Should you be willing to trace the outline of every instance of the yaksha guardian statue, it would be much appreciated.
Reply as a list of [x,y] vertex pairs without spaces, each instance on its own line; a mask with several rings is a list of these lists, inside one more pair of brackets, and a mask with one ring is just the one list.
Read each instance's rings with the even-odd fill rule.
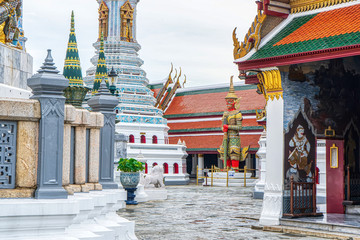
[[233,82],[233,77],[231,77],[230,86],[229,92],[225,98],[227,106],[227,111],[223,113],[222,122],[222,127],[224,134],[222,145],[218,151],[220,154],[220,159],[224,161],[224,167],[237,168],[239,168],[239,161],[243,161],[245,158],[242,153],[241,148],[241,142],[239,133],[242,128],[242,115],[239,109],[239,100],[235,93]]
[[19,18],[21,15],[21,7],[22,1],[20,0],[0,0],[0,42],[5,43],[9,43],[16,46],[18,45],[18,40],[20,32],[19,28],[18,27],[18,22]]

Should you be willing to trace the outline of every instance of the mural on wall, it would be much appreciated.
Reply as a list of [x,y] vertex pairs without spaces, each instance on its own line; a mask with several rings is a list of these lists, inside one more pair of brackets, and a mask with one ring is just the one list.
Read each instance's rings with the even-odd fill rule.
[[285,153],[284,155],[286,160],[284,163],[285,189],[290,189],[290,180],[292,176],[295,182],[312,182],[315,174],[316,158],[315,153],[316,144],[315,135],[313,132],[313,128],[311,124],[305,115],[303,111],[299,110],[293,121],[289,123],[289,128],[285,135]]
[[285,115],[284,120],[284,129],[286,129],[289,123],[294,117],[298,109],[301,107],[314,127],[317,136],[323,136],[325,131],[329,126],[334,129],[337,136],[344,136],[346,127],[352,119],[357,126],[360,122],[360,104],[356,104],[360,101],[360,91],[358,91],[360,84],[360,75],[359,71],[360,57],[349,57],[351,58],[336,59],[325,61],[309,63],[298,65],[291,65],[290,67],[281,69],[283,82]]

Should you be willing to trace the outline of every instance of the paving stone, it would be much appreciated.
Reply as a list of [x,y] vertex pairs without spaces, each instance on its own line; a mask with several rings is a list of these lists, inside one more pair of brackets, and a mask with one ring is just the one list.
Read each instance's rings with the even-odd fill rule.
[[137,237],[141,240],[216,240],[220,239],[229,240],[254,239],[267,239],[271,240],[290,239],[300,239],[313,240],[322,238],[300,236],[281,233],[265,232],[258,228],[252,229],[251,226],[258,226],[258,218],[259,220],[262,204],[262,200],[252,199],[252,194],[253,188],[226,187],[205,187],[193,185],[185,186],[167,186],[168,194],[168,199],[164,201],[152,201],[133,206],[128,206],[117,213],[126,219],[135,221],[136,225],[135,229]]

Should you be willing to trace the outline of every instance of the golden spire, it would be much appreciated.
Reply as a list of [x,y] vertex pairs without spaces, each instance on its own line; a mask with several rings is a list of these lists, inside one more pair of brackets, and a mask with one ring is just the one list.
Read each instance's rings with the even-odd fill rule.
[[229,92],[225,98],[226,99],[238,99],[237,95],[235,93],[233,82],[233,76],[231,76],[230,83],[230,85]]

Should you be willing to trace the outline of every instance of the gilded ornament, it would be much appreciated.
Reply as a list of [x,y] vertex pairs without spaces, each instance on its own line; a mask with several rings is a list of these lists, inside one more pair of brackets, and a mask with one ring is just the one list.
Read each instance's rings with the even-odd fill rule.
[[272,100],[281,98],[283,97],[283,91],[281,83],[281,75],[279,70],[277,69],[270,69],[272,70],[268,70],[260,72],[257,76],[259,80],[258,88],[258,92],[262,93],[267,101],[270,99]]
[[357,0],[290,0],[291,13],[298,13],[302,12],[309,11],[321,8],[349,2],[355,1]]
[[257,50],[260,44],[261,40],[261,29],[264,22],[267,16],[260,10],[258,10],[258,13],[248,32],[245,37],[243,42],[239,43],[239,42],[236,35],[236,30],[237,28],[234,29],[233,34],[233,38],[234,48],[233,52],[234,58],[235,60],[243,57],[246,55],[254,48]]
[[127,0],[121,8],[120,10],[121,20],[121,40],[129,42],[133,42],[133,30],[132,32],[133,26],[133,18],[134,10],[129,1],[130,0]]
[[98,9],[99,15],[99,40],[101,37],[101,35],[102,33],[105,38],[108,36],[108,23],[109,13],[109,9],[104,1],[102,1],[99,7],[99,11]]

